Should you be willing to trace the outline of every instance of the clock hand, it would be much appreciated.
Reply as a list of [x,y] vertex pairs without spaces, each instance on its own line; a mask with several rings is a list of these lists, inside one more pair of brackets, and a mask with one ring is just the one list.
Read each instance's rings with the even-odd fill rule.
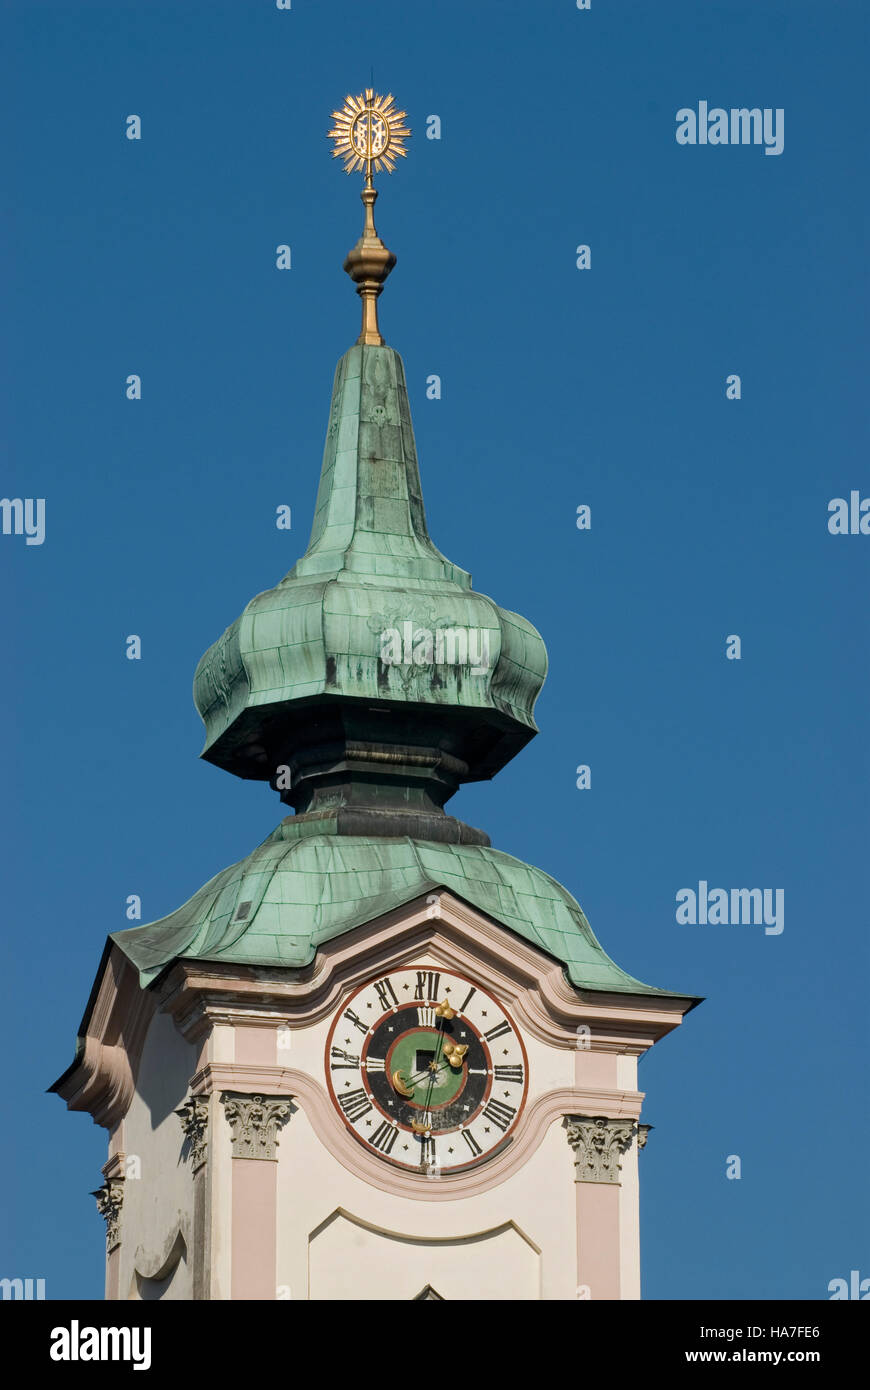
[[434,1076],[443,1072],[448,1065],[454,1070],[460,1069],[464,1064],[464,1055],[468,1049],[468,1045],[453,1045],[445,1043],[443,1051],[443,1060],[438,1063],[432,1063],[424,1070],[409,1076],[401,1077],[405,1084],[412,1087],[428,1076]]
[[439,1060],[442,1049],[448,1064],[455,1069],[462,1067],[464,1054],[468,1050],[467,1045],[446,1044],[442,1021],[446,1022],[456,1017],[456,1011],[450,1007],[449,1001],[446,997],[443,1002],[437,1005],[434,1012],[439,1021],[439,1038],[434,1060],[430,1067],[430,1079],[425,1103],[428,1108],[436,1076],[440,1069]]
[[434,1061],[421,1071],[402,1078],[408,1086],[415,1085],[429,1076],[442,1072],[447,1065],[458,1065],[458,1059],[454,1062],[450,1062],[450,1054],[455,1055],[467,1051],[467,1046],[457,1049],[451,1049],[449,1045],[445,1045],[443,1058],[438,1064]]
[[[445,1037],[441,1020],[448,1021],[456,1017],[456,1011],[450,1007],[447,998],[435,1007],[435,1014],[439,1021],[438,1034],[438,1042],[434,1059],[425,1070],[404,1077],[398,1070],[392,1074],[391,1081],[395,1090],[401,1095],[409,1098],[415,1086],[428,1075],[429,1081],[424,1105],[428,1108],[436,1079],[443,1070],[445,1061],[454,1071],[462,1067],[464,1055],[468,1049],[468,1045],[449,1044]],[[443,1051],[444,1061],[440,1060]]]
[[393,1088],[397,1093],[405,1097],[412,1096],[414,1087],[429,1075],[429,1067],[423,1071],[409,1075],[403,1074],[400,1068],[391,1074],[390,1081]]
[[444,1036],[443,1029],[439,1026],[438,1039],[435,1056],[430,1066],[430,1075],[426,1098],[424,1104],[426,1109],[428,1109],[436,1076],[439,1069],[438,1065],[441,1051],[444,1043]]
[[393,1087],[400,1095],[409,1096],[417,1084],[428,1077],[434,1081],[434,1077],[443,1071],[448,1064],[455,1069],[462,1065],[461,1057],[467,1050],[467,1045],[456,1047],[444,1046],[444,1060],[437,1063],[433,1061],[424,1069],[418,1072],[410,1074],[405,1074],[399,1069],[392,1073],[390,1080]]

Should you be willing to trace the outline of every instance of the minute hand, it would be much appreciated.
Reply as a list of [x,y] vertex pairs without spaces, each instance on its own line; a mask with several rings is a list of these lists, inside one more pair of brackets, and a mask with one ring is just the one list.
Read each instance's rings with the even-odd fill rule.
[[424,1108],[428,1109],[436,1076],[440,1070],[439,1061],[444,1042],[444,1038],[443,1027],[439,1026],[438,1033],[438,1042],[434,1059],[430,1071],[430,1076]]

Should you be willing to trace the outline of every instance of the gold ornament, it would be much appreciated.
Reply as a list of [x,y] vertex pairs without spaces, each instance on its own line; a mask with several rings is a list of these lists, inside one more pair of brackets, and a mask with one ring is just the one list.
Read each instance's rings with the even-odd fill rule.
[[444,1055],[449,1064],[452,1068],[457,1069],[462,1067],[465,1054],[468,1049],[468,1045],[457,1045],[445,1044],[444,1051]]
[[364,95],[347,96],[342,110],[331,113],[335,124],[327,136],[334,141],[333,157],[343,159],[346,173],[350,174],[357,170],[365,170],[366,186],[371,186],[372,170],[379,173],[384,168],[389,174],[394,171],[396,158],[407,156],[403,140],[412,133],[403,123],[407,113],[396,108],[391,93],[384,97],[367,88]]

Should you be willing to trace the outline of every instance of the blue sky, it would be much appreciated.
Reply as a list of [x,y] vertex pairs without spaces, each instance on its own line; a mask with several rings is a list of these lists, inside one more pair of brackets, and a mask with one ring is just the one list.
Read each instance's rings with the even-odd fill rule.
[[[604,947],[630,974],[707,1000],[640,1064],[652,1137],[641,1158],[643,1290],[647,1298],[826,1298],[828,1281],[870,1268],[862,1172],[869,1141],[863,1040],[867,971],[867,537],[828,534],[828,500],[870,491],[866,401],[866,10],[857,0],[622,3],[407,3],[298,0],[284,13],[268,0],[6,4],[1,100],[5,124],[4,496],[46,498],[46,542],[1,535],[6,768],[3,1007],[7,1049],[2,1276],[46,1278],[48,1297],[102,1297],[103,1227],[92,1198],[105,1157],[105,1133],[43,1091],[65,1069],[107,932],[123,928],[126,895],[141,893],[145,921],[161,917],[262,840],[282,815],[275,793],[197,761],[203,733],[190,696],[195,662],[254,594],[276,583],[307,545],[335,362],[358,334],[358,302],[340,264],[362,228],[357,179],[345,179],[324,138],[333,106],[370,83],[396,94],[414,130],[408,161],[379,184],[378,229],[399,260],[381,301],[381,328],[406,363],[431,536],[483,591],[534,621],[548,644],[551,672],[535,712],[542,733],[496,780],[462,790],[448,809],[563,882],[581,903]],[[784,889],[785,930],[676,924],[674,895],[698,884]],[[677,145],[676,111],[712,106],[784,109],[784,149]],[[142,401],[125,400],[127,374],[142,375]],[[125,660],[127,634],[142,636],[143,660]],[[275,507],[292,506],[293,530],[275,530]],[[292,245],[293,270],[275,269],[279,243]],[[142,117],[142,141],[124,138],[128,114]],[[742,660],[725,660],[727,635],[742,637]],[[425,117],[441,116],[442,140],[425,139]],[[442,376],[442,400],[426,400],[428,374]],[[725,400],[728,374],[741,375],[742,399]],[[577,764],[592,767],[591,790],[575,789]],[[577,505],[592,506],[592,530],[576,529]],[[591,270],[575,268],[579,243],[591,246]],[[732,1154],[743,1160],[739,1182],[724,1176]]]

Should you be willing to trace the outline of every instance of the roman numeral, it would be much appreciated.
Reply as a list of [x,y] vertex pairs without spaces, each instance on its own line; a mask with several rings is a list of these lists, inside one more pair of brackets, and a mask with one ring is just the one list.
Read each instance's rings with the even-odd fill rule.
[[347,1118],[353,1123],[371,1110],[372,1106],[365,1092],[361,1087],[346,1094],[338,1097],[339,1103]]
[[463,1002],[458,1008],[458,1013],[464,1013],[471,999],[477,991],[476,987],[471,987],[468,994]]
[[507,1021],[503,1021],[483,1034],[488,1041],[492,1041],[503,1035],[512,1031],[511,1026]]
[[440,972],[432,972],[416,971],[417,982],[414,999],[419,1001],[426,1000],[436,1000],[439,992]]
[[437,1021],[434,1007],[419,1007],[417,1010],[418,1022],[421,1027],[437,1027]]
[[386,1011],[399,1003],[389,977],[375,983],[374,987],[382,1007]]
[[466,1143],[470,1151],[473,1156],[479,1156],[483,1151],[472,1134],[467,1130],[461,1130],[462,1136]]
[[515,1082],[522,1083],[524,1076],[522,1065],[498,1065],[494,1067],[494,1080],[501,1081]]
[[368,1074],[373,1072],[382,1073],[385,1071],[385,1059],[371,1056],[366,1057],[365,1067]]
[[507,1128],[517,1112],[516,1108],[506,1105],[499,1101],[491,1099],[484,1108],[482,1114],[504,1132]]
[[386,1154],[390,1154],[395,1142],[399,1130],[385,1119],[371,1137],[370,1143],[380,1151]]
[[355,1027],[365,1034],[368,1032],[367,1026],[357,1015],[352,1009],[348,1008],[345,1012],[343,1016],[351,1021]]
[[359,1057],[351,1054],[340,1048],[333,1046],[330,1051],[332,1070],[347,1068],[348,1069],[355,1069],[359,1067]]

